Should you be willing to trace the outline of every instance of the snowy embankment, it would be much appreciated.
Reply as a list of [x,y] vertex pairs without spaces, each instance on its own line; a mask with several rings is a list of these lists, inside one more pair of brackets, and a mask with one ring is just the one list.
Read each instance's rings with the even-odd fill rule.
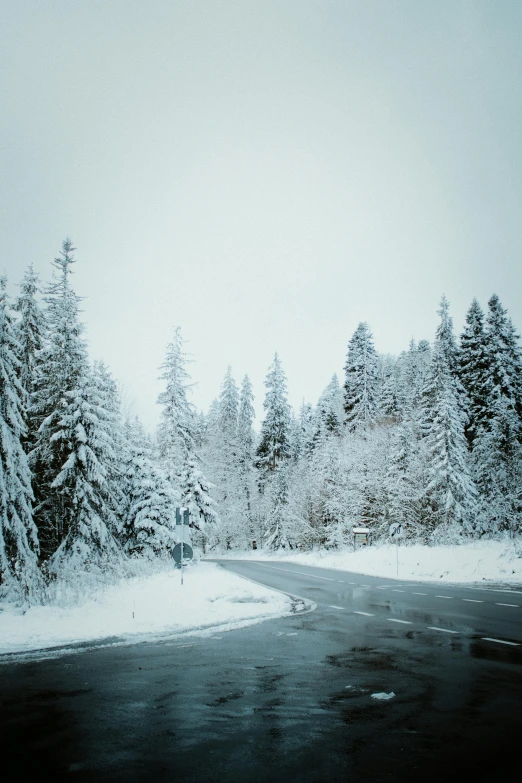
[[119,584],[101,589],[87,601],[75,606],[49,606],[33,607],[25,612],[4,606],[0,614],[0,653],[25,652],[94,641],[98,644],[130,643],[168,637],[180,633],[198,633],[229,630],[267,619],[282,616],[290,611],[292,601],[284,595],[241,578],[222,569],[214,564],[200,562],[184,570],[184,585],[180,585],[180,571],[171,568],[148,576],[121,580]]
[[[398,575],[400,579],[452,582],[480,583],[489,582],[512,584],[522,584],[522,562],[513,543],[508,541],[478,541],[467,544],[448,546],[399,545],[398,555],[399,563]],[[251,559],[260,560],[273,559],[327,568],[333,568],[386,578],[397,578],[396,551],[395,545],[375,545],[357,549],[354,553],[353,548],[333,552],[322,550],[303,553],[270,553],[263,551],[222,555],[223,558]]]

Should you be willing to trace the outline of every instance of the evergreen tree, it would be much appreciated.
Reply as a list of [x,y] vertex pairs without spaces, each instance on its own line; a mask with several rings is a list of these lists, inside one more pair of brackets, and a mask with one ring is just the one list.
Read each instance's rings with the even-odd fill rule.
[[52,429],[52,441],[66,458],[50,487],[57,494],[61,501],[63,536],[61,543],[49,561],[49,572],[58,575],[67,572],[72,573],[79,568],[85,570],[102,569],[117,563],[120,557],[120,548],[117,541],[120,526],[117,514],[118,500],[112,493],[115,484],[111,479],[111,468],[117,462],[114,448],[113,415],[106,405],[100,380],[93,372],[87,371],[76,388],[65,392],[62,401],[62,408],[58,415],[53,415],[43,429],[44,434]]
[[320,397],[318,401],[315,414],[316,426],[315,440],[321,442],[331,435],[340,435],[343,423],[343,394],[336,374],[334,374],[330,382]]
[[474,440],[478,427],[483,426],[488,418],[488,389],[489,367],[488,348],[484,324],[484,315],[477,300],[473,299],[472,303],[466,315],[466,324],[461,337],[461,346],[459,358],[459,376],[466,393],[468,400],[470,421],[465,431],[470,445]]
[[310,459],[313,453],[316,443],[316,438],[317,430],[315,413],[311,404],[303,402],[299,415],[299,456],[306,459]]
[[522,361],[518,338],[510,318],[507,317],[507,311],[503,308],[497,295],[493,295],[488,302],[488,311],[486,334],[486,348],[489,372],[487,383],[489,418],[493,417],[497,401],[502,397],[507,401],[508,408],[513,406],[518,416],[522,417]]
[[74,516],[74,499],[53,483],[70,457],[71,443],[63,435],[62,418],[71,414],[76,394],[82,389],[88,372],[87,350],[83,335],[83,327],[78,318],[80,300],[73,290],[70,281],[74,259],[72,242],[68,238],[63,242],[61,254],[53,263],[53,282],[46,289],[48,340],[42,352],[41,371],[37,375],[30,415],[38,425],[34,448],[30,455],[35,495],[35,519],[38,529],[42,553],[47,559],[56,551],[69,532]]
[[27,453],[34,444],[37,426],[29,411],[33,402],[32,398],[37,386],[37,378],[41,372],[40,365],[45,333],[45,317],[37,299],[40,290],[38,277],[31,264],[25,274],[20,287],[21,292],[15,303],[14,309],[18,312],[19,319],[15,326],[16,338],[19,345],[19,353],[18,357],[20,362],[19,374],[20,382],[27,396],[27,407],[23,414],[27,430],[25,446]]
[[479,533],[495,533],[507,531],[513,536],[522,532],[522,465],[521,422],[513,405],[503,396],[499,396],[495,403],[487,428],[481,426],[477,432],[473,452],[473,459],[475,467],[475,478],[481,497],[477,528]]
[[20,379],[21,363],[17,357],[22,349],[15,337],[12,320],[8,308],[5,278],[0,278],[0,598],[28,603],[34,603],[41,600],[43,585],[37,563],[39,547],[37,533],[32,514],[32,496],[30,470],[22,445],[25,429],[23,416],[25,393]]
[[240,396],[237,428],[238,460],[239,479],[243,505],[243,513],[246,520],[248,541],[250,547],[255,539],[254,518],[252,504],[254,482],[253,477],[254,445],[255,436],[253,426],[255,417],[253,389],[249,377],[245,375],[242,382]]
[[261,429],[260,441],[256,451],[257,460],[256,465],[260,472],[261,484],[265,481],[267,477],[275,471],[280,464],[289,458],[290,454],[289,434],[290,428],[290,407],[287,401],[287,395],[286,378],[277,353],[266,377],[265,384],[267,391],[264,403],[264,409],[266,413]]
[[464,431],[468,419],[463,407],[464,394],[459,381],[452,368],[454,358],[451,326],[446,301],[443,297],[440,310],[441,324],[437,330],[431,362],[424,391],[423,427],[426,438],[424,445],[428,470],[428,479],[426,494],[430,504],[431,518],[425,521],[431,530],[440,526],[462,532],[469,532],[472,528],[477,496],[476,489],[470,475],[467,447]]
[[126,444],[123,474],[125,495],[124,512],[124,538],[126,551],[132,554],[159,555],[174,546],[175,509],[180,503],[180,497],[173,489],[160,468],[154,464],[151,447],[138,420],[126,424]]
[[398,363],[392,356],[383,356],[379,357],[378,368],[379,385],[378,400],[378,408],[381,416],[385,418],[391,423],[399,421],[401,417],[400,395],[399,388],[399,376],[398,378],[399,367]]
[[346,378],[344,387],[345,391],[345,421],[348,429],[352,431],[360,427],[368,427],[376,421],[378,414],[377,402],[378,398],[378,362],[369,325],[363,321],[357,328],[348,345],[348,352],[345,367]]
[[204,553],[206,550],[206,544],[209,532],[208,526],[213,527],[219,525],[219,516],[210,493],[212,486],[203,474],[197,460],[192,454],[186,460],[181,479],[182,492],[181,497],[181,505],[189,509],[190,517],[190,527],[195,531],[194,536],[195,542],[201,545]]
[[173,487],[181,492],[181,477],[188,458],[195,453],[195,417],[194,408],[187,398],[187,390],[191,387],[189,374],[186,369],[187,357],[184,351],[180,328],[176,327],[173,341],[168,345],[165,361],[161,367],[163,371],[160,377],[166,383],[166,388],[158,397],[158,402],[163,408],[161,415],[161,423],[158,434],[158,440],[161,462]]

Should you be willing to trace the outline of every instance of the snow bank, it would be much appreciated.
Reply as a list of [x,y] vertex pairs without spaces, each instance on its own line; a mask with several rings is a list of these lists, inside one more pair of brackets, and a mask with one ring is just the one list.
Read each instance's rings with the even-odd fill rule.
[[226,630],[286,614],[290,610],[291,602],[286,596],[245,580],[210,563],[200,563],[184,570],[184,586],[180,585],[180,571],[171,568],[152,575],[121,580],[119,584],[101,589],[82,604],[68,607],[54,606],[32,607],[24,614],[19,610],[6,607],[0,614],[0,653],[40,650],[65,645],[96,640],[100,643],[128,643],[206,629]]
[[[516,584],[522,584],[522,558],[518,556],[513,541],[477,541],[465,544],[446,546],[399,545],[399,578],[443,582],[465,582],[472,583],[489,581]],[[358,548],[354,553],[353,548],[332,552],[321,550],[304,553],[269,553],[262,551],[222,556],[259,560],[274,559],[314,566],[333,568],[386,578],[397,578],[395,544]]]

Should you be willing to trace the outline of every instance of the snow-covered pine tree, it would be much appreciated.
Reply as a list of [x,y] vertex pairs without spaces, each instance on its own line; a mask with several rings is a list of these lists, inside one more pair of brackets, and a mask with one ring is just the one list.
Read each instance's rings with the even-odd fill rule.
[[299,455],[301,458],[310,459],[313,453],[315,445],[315,438],[317,430],[315,416],[315,412],[312,405],[303,401],[299,415]]
[[174,489],[181,491],[181,479],[188,457],[195,453],[195,414],[193,406],[187,398],[187,390],[192,386],[186,367],[188,359],[184,351],[180,328],[176,327],[172,342],[168,344],[165,360],[161,367],[162,371],[160,378],[167,386],[158,397],[158,404],[162,405],[161,422],[158,432],[158,444],[161,463]]
[[466,429],[466,433],[469,443],[473,442],[479,427],[483,426],[488,418],[488,403],[489,367],[488,348],[487,339],[484,327],[484,316],[478,301],[474,298],[466,315],[466,324],[460,340],[459,367],[459,377],[467,395],[470,421]]
[[475,468],[475,479],[480,492],[480,505],[477,528],[479,533],[494,534],[507,531],[513,537],[522,533],[522,467],[521,422],[513,405],[503,396],[499,396],[494,405],[493,414],[489,419],[487,429],[483,426],[479,427],[474,444],[473,453],[473,460]]
[[469,458],[464,430],[468,419],[463,407],[464,393],[458,377],[452,368],[456,361],[451,319],[448,312],[447,300],[443,297],[440,310],[441,322],[437,332],[423,395],[423,429],[425,436],[424,444],[427,466],[427,485],[425,490],[430,506],[430,517],[425,520],[429,535],[439,528],[438,535],[455,535],[472,532],[477,499],[477,491],[470,474]]
[[514,407],[518,416],[522,418],[522,357],[517,335],[511,320],[507,315],[507,311],[503,308],[497,295],[493,295],[488,302],[488,313],[486,327],[486,347],[489,372],[487,384],[489,419],[497,415],[497,408],[496,404],[500,397],[505,397],[508,407]]
[[265,384],[267,391],[264,402],[265,418],[262,424],[260,439],[256,452],[256,465],[259,471],[260,479],[260,486],[262,486],[269,476],[274,473],[280,464],[289,458],[290,454],[289,433],[291,416],[287,396],[286,378],[277,353],[266,377]]
[[459,350],[454,333],[453,324],[453,320],[449,313],[449,303],[445,295],[443,295],[440,304],[440,309],[437,311],[440,316],[440,321],[436,331],[436,340],[438,344],[438,350],[443,352],[445,357],[446,362],[451,373],[456,376],[459,369]]
[[180,505],[180,496],[172,487],[161,469],[153,461],[151,445],[139,421],[135,419],[125,424],[126,445],[123,467],[123,484],[125,495],[123,536],[125,549],[128,553],[148,556],[161,554],[174,546],[175,507]]
[[378,361],[369,325],[365,322],[361,322],[358,326],[349,343],[347,357],[344,369],[346,374],[344,390],[345,423],[350,431],[370,426],[375,422],[378,416]]
[[190,526],[194,531],[193,536],[194,542],[201,547],[205,554],[209,534],[215,533],[219,524],[219,515],[214,501],[211,496],[212,485],[205,477],[202,472],[198,461],[194,455],[189,455],[185,463],[181,477],[181,506],[189,508],[190,518]]
[[237,428],[238,460],[238,467],[243,513],[246,523],[247,546],[251,547],[256,537],[253,508],[254,486],[254,470],[253,466],[255,445],[255,436],[253,425],[255,417],[253,388],[249,376],[245,375],[242,382],[240,394]]
[[64,393],[61,410],[44,422],[42,433],[52,431],[52,442],[60,446],[60,451],[66,458],[51,486],[61,499],[62,519],[64,536],[58,548],[49,561],[49,573],[59,575],[74,574],[79,570],[101,573],[119,564],[121,552],[117,539],[122,527],[117,515],[118,498],[113,496],[114,478],[111,473],[117,460],[113,427],[114,417],[107,404],[100,378],[88,369],[76,387]]
[[336,374],[334,374],[329,384],[319,398],[315,413],[315,421],[316,425],[315,440],[316,443],[321,443],[332,435],[340,435],[342,430],[344,414],[343,407],[343,394]]
[[27,408],[23,415],[27,430],[24,442],[26,452],[30,451],[34,444],[37,426],[30,412],[32,404],[32,396],[36,388],[45,334],[45,318],[37,297],[40,291],[39,278],[30,264],[20,285],[21,292],[15,303],[14,309],[18,314],[18,320],[15,324],[15,334],[19,347],[19,357],[20,364],[19,375],[22,386],[27,396]]
[[88,371],[87,349],[83,335],[83,327],[78,318],[80,298],[75,294],[70,282],[74,261],[72,241],[67,239],[63,242],[61,254],[53,263],[53,281],[47,288],[45,294],[48,337],[41,355],[40,371],[37,375],[30,414],[39,425],[30,459],[35,497],[34,519],[37,525],[43,559],[48,559],[58,548],[69,533],[69,529],[74,513],[74,500],[53,484],[70,456],[70,443],[62,437],[62,416],[70,414],[75,395],[83,387]]
[[26,430],[23,417],[25,398],[25,393],[20,380],[21,364],[17,357],[21,348],[16,339],[7,300],[6,280],[4,276],[0,280],[0,599],[22,603],[35,603],[41,601],[43,594],[43,582],[38,567],[38,555],[39,547],[36,527],[33,520],[31,478],[27,457],[21,445]]
[[400,366],[396,359],[389,355],[379,356],[378,367],[378,376],[379,380],[378,391],[378,407],[381,417],[389,423],[393,423],[399,421],[401,417],[399,386],[399,372]]
[[219,533],[222,543],[227,549],[246,544],[244,506],[239,471],[238,422],[239,404],[239,393],[229,365],[222,386],[218,402],[216,424],[214,435],[214,455],[212,477],[221,523]]

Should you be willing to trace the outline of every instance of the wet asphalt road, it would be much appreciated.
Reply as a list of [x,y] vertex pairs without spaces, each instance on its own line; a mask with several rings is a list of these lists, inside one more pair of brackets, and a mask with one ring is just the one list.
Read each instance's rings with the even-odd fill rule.
[[[318,609],[207,638],[195,637],[131,646],[108,646],[46,660],[4,662],[0,667],[0,736],[2,740],[2,768],[6,782],[36,775],[56,780],[101,781],[335,781],[449,781],[484,777],[492,771],[500,779],[520,779],[520,732],[522,728],[522,592],[393,581],[291,564],[226,561],[225,568],[316,602]],[[371,693],[395,692],[390,701],[373,700]]]

